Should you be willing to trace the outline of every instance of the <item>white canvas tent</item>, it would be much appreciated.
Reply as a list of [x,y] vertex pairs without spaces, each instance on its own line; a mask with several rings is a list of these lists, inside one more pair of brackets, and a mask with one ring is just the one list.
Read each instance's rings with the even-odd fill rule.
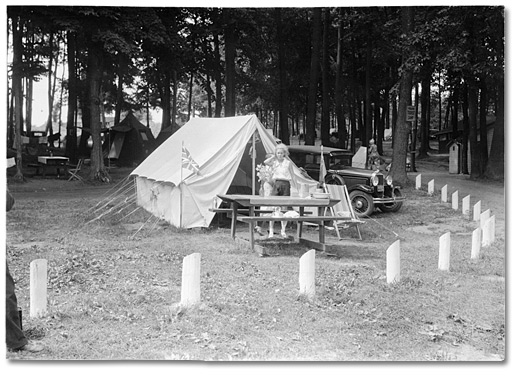
[[[276,144],[275,139],[264,127],[255,115],[222,118],[196,118],[192,119],[166,140],[144,161],[130,174],[135,178],[137,204],[156,216],[178,227],[188,228],[199,227],[208,227],[215,214],[209,211],[216,195],[229,193],[256,194],[260,187],[253,167],[263,162],[267,153],[274,153]],[[182,167],[181,156],[183,146],[188,150],[192,158],[201,167],[198,174]],[[297,189],[303,184],[315,184],[315,181],[304,176],[296,166],[292,163],[293,187]],[[252,142],[253,136],[256,141],[253,148]]]

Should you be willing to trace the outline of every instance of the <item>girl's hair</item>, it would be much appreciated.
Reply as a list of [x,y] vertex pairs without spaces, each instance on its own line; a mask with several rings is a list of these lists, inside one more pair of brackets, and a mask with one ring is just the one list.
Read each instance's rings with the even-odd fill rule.
[[275,148],[275,155],[277,150],[283,150],[285,156],[287,157],[289,156],[289,152],[288,148],[285,144],[281,143],[279,144],[277,144]]

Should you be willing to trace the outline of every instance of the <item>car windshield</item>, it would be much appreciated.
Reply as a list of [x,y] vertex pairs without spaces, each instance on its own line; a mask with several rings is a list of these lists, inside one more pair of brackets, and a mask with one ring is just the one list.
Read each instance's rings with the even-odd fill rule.
[[352,156],[348,154],[338,154],[334,155],[330,155],[330,169],[335,170],[343,169],[351,166],[351,162]]

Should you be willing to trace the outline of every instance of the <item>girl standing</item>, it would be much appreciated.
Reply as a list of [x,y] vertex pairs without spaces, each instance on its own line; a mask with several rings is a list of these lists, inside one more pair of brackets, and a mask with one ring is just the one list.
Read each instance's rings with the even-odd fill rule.
[[[288,148],[285,144],[279,143],[275,149],[275,154],[264,161],[264,164],[272,166],[273,170],[272,180],[274,181],[273,186],[272,195],[277,196],[291,196],[291,183],[290,162],[288,158],[289,152]],[[287,237],[285,230],[288,221],[281,221],[281,237]],[[273,237],[273,229],[270,225],[269,237]]]

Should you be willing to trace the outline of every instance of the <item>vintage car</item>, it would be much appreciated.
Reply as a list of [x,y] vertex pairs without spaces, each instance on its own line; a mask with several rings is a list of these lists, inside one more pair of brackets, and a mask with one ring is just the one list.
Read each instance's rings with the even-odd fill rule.
[[[353,208],[359,217],[366,217],[371,215],[377,207],[384,212],[396,212],[402,207],[404,199],[400,191],[400,187],[393,185],[392,178],[386,171],[370,170],[351,167],[353,154],[343,149],[324,147],[323,152],[327,173],[325,179],[326,184],[346,185],[349,193]],[[295,164],[312,178],[318,181],[320,170],[321,147],[305,145],[289,145],[290,158]]]

